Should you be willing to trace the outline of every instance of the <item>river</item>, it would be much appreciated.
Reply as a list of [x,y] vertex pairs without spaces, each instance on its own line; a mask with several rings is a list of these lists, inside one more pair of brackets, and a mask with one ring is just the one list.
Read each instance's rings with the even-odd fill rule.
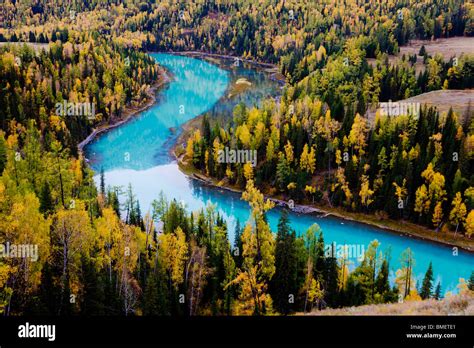
[[[230,240],[232,241],[237,218],[243,225],[249,217],[249,205],[240,199],[240,195],[224,190],[206,186],[184,175],[169,153],[179,134],[181,125],[199,115],[208,112],[212,115],[229,114],[237,103],[243,102],[249,105],[258,104],[263,98],[279,96],[282,87],[265,72],[241,62],[236,66],[232,60],[220,60],[219,66],[201,59],[153,52],[153,57],[173,75],[172,81],[157,93],[157,102],[150,108],[142,112],[130,121],[99,136],[86,146],[84,150],[92,168],[98,173],[102,167],[105,173],[106,185],[127,187],[130,182],[140,203],[142,212],[146,212],[161,191],[170,199],[174,198],[186,205],[190,211],[204,207],[209,203],[215,204],[228,223]],[[330,217],[290,213],[291,227],[301,234],[315,222],[322,228],[326,243],[349,244],[361,250],[376,238],[380,244],[379,250],[391,253],[390,277],[393,282],[396,270],[400,267],[400,256],[403,250],[410,247],[414,254],[416,262],[414,272],[419,286],[430,261],[433,263],[435,285],[440,280],[444,291],[455,291],[460,277],[467,279],[474,268],[474,255],[461,250],[457,253],[450,247],[421,240],[358,223]],[[245,78],[253,84],[250,88],[236,96],[229,96],[228,86],[239,78]],[[267,215],[272,230],[276,230],[280,208],[274,208]],[[352,255],[353,266],[358,263],[357,255]],[[95,181],[100,180],[96,174]]]

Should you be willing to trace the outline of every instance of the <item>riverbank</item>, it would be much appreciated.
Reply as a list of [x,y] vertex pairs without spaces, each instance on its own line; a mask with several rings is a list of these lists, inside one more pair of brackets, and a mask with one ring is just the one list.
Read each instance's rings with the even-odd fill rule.
[[[474,254],[474,240],[471,240],[459,234],[455,238],[452,232],[447,233],[437,232],[411,222],[402,220],[382,219],[374,214],[367,214],[347,211],[340,207],[330,207],[326,205],[308,204],[294,204],[292,211],[299,214],[314,214],[323,217],[332,216],[344,220],[363,224],[381,229],[387,232],[402,235],[408,238],[416,238],[425,241],[452,247],[456,247]],[[238,188],[223,184],[223,182],[210,177],[203,174],[184,161],[185,152],[184,147],[186,139],[189,135],[190,130],[200,128],[200,118],[203,116],[199,116],[182,125],[183,131],[171,152],[176,159],[179,168],[188,178],[199,181],[206,185],[238,194],[242,194],[242,190]],[[274,202],[277,206],[284,207],[288,207],[288,201],[264,193],[266,198]]]
[[167,70],[160,66],[159,71],[160,79],[153,84],[147,91],[147,99],[143,104],[136,107],[130,106],[125,107],[122,113],[120,118],[116,119],[111,122],[99,124],[83,141],[78,144],[78,148],[80,152],[83,152],[83,148],[92,141],[96,137],[101,134],[119,126],[120,126],[129,121],[135,116],[140,113],[146,110],[154,105],[156,101],[156,94],[160,88],[171,81],[172,77]]

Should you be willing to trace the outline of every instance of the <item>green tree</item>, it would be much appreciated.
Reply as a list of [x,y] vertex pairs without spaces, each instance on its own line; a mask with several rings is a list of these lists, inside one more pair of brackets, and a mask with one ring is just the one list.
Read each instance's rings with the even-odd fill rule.
[[421,298],[423,299],[427,299],[431,297],[432,296],[433,280],[433,275],[432,262],[430,262],[429,266],[423,280],[421,289],[420,294]]
[[442,283],[438,282],[435,289],[433,297],[434,299],[438,300],[442,299],[441,288],[441,284]]
[[51,194],[51,190],[48,182],[45,182],[42,187],[39,197],[40,201],[40,211],[44,214],[48,214],[52,212],[53,212],[54,206],[53,200]]
[[468,286],[469,290],[474,291],[474,271],[472,271],[470,277],[468,284]]
[[275,254],[275,273],[270,283],[269,289],[273,299],[275,308],[279,313],[286,314],[290,313],[294,308],[294,302],[298,291],[297,276],[297,261],[295,239],[296,241],[295,232],[290,230],[288,215],[287,211],[283,209],[278,225],[278,230],[276,239]]

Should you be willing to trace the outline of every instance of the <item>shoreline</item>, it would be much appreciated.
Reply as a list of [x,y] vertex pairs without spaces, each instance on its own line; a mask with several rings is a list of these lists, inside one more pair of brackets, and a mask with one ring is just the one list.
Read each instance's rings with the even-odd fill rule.
[[158,80],[148,89],[147,94],[147,101],[143,104],[139,106],[135,107],[126,107],[121,118],[108,124],[100,124],[83,140],[78,144],[78,149],[80,153],[83,153],[83,148],[87,145],[92,141],[99,135],[124,124],[128,122],[134,118],[137,114],[142,112],[153,106],[156,102],[156,94],[159,89],[171,81],[172,77],[169,73],[165,68],[160,66],[159,71],[162,72],[162,79]]
[[261,62],[253,60],[241,58],[236,56],[228,55],[224,54],[212,53],[197,51],[173,51],[171,50],[167,52],[169,52],[176,55],[197,56],[212,57],[228,59],[234,59],[234,61],[237,57],[240,61],[251,63],[256,65],[260,65],[265,67],[274,68],[279,68],[276,64]]

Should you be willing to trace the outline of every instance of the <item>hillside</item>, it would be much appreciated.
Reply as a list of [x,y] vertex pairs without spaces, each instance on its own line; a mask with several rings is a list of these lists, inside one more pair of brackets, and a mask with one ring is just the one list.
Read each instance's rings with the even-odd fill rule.
[[[441,114],[449,112],[450,107],[455,112],[462,116],[461,120],[463,120],[470,104],[471,106],[471,111],[474,106],[474,90],[470,89],[465,90],[438,90],[424,93],[405,99],[397,101],[400,103],[420,103],[421,106],[436,107]],[[368,109],[366,115],[370,121],[375,119],[376,108],[373,107]]]

